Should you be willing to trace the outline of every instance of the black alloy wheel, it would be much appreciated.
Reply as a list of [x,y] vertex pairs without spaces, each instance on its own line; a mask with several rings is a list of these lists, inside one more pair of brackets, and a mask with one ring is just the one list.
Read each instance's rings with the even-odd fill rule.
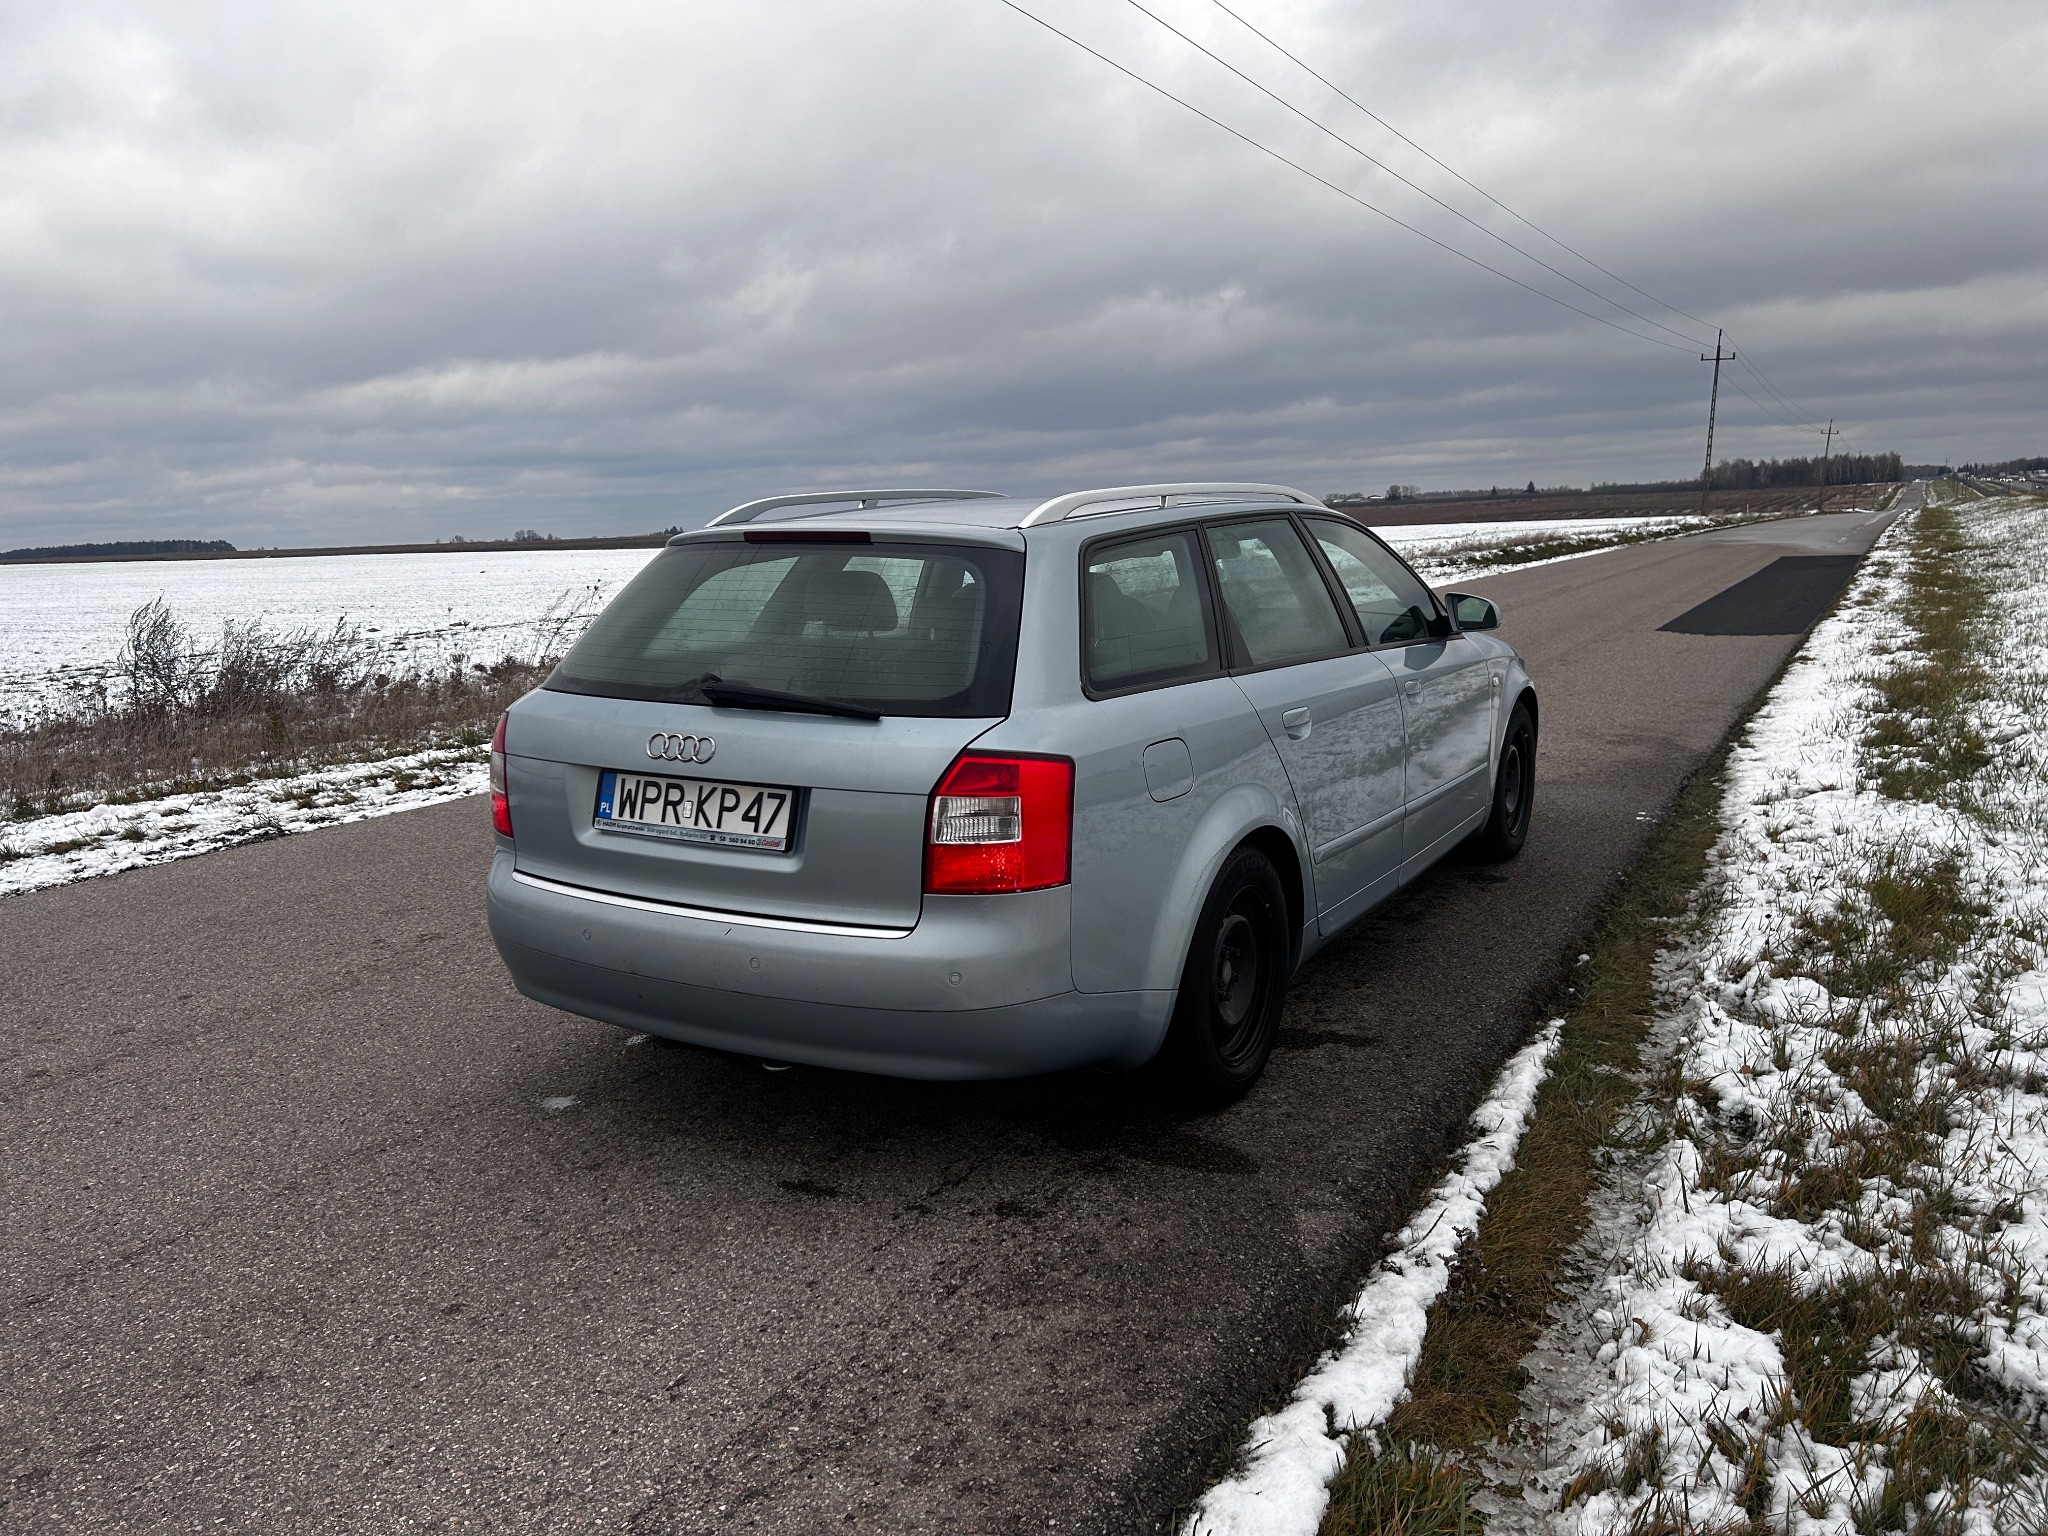
[[1263,1072],[1277,1036],[1292,956],[1285,890],[1269,858],[1254,848],[1243,848],[1232,855],[1212,887],[1197,922],[1178,994],[1166,1051],[1195,1100],[1209,1107],[1220,1107],[1242,1096]]
[[1495,777],[1493,804],[1488,822],[1472,839],[1476,854],[1491,861],[1504,861],[1518,855],[1525,843],[1533,811],[1535,791],[1535,728],[1527,706],[1518,702],[1510,716]]

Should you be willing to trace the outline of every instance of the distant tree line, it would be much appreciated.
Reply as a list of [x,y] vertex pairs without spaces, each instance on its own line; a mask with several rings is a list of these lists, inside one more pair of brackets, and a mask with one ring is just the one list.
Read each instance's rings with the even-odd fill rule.
[[[1720,461],[1715,467],[1710,484],[1717,489],[1758,489],[1819,484],[1823,459],[1817,456],[1755,461],[1741,458]],[[1861,484],[1890,483],[1936,474],[1936,466],[1904,465],[1899,454],[1890,452],[1873,454],[1838,454],[1825,459],[1827,484]],[[1649,482],[1594,482],[1594,492],[1661,492],[1699,486],[1696,476],[1687,479]]]
[[1821,484],[1824,475],[1827,484],[1868,484],[1897,482],[1906,477],[1900,454],[1894,452],[1871,454],[1844,454],[1827,457],[1794,458],[1753,461],[1741,458],[1721,461],[1714,468],[1710,484],[1717,489],[1752,489]]
[[138,556],[184,554],[234,553],[237,547],[224,540],[167,539],[107,542],[20,548],[0,552],[0,560],[75,559],[99,556]]

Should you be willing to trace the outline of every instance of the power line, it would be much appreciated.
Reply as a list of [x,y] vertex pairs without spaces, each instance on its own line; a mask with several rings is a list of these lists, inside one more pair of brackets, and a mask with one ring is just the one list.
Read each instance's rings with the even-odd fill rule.
[[1211,0],[1212,4],[1367,117],[1505,213],[1588,266],[1653,303],[1705,328],[1713,324],[1656,296],[1601,265],[1500,200],[1420,145],[1226,4],[1223,0]]
[[[1591,268],[1647,300],[1703,327],[1711,323],[1643,289],[1593,259],[1508,205],[1418,143],[1260,28],[1223,0],[1211,0],[1212,4],[1269,47],[1324,86],[1365,116],[1462,184],[1511,217]],[[1765,390],[1785,405],[1799,421],[1786,423],[1820,434],[1823,429],[1816,424],[1812,410],[1790,397],[1749,360],[1746,348],[1737,348],[1737,359]],[[1610,303],[1672,335],[1681,334],[1603,295],[1595,295]],[[1589,292],[1595,292],[1586,285],[1566,276],[1566,280]],[[1555,268],[1531,256],[1547,269],[1556,272]],[[1425,191],[1424,194],[1443,206],[1448,206]],[[1741,392],[1761,406],[1745,389]],[[1399,177],[1404,183],[1413,186],[1405,177]],[[1383,165],[1392,174],[1399,175]],[[1127,0],[1135,5],[1137,0]]]
[[[1823,429],[1790,419],[1768,402],[1752,394],[1740,381],[1731,375],[1726,382],[1777,423],[1789,429],[1817,434]],[[1735,360],[1740,360],[1739,351]]]
[[1807,408],[1787,395],[1770,380],[1753,364],[1744,357],[1743,364],[1756,379],[1770,392],[1801,418],[1803,424],[1808,425],[1813,430],[1820,430],[1811,420],[1813,413]]
[[1609,304],[1636,319],[1688,344],[1696,340],[1593,288],[1484,225],[1404,175],[1257,80],[1137,0],[1126,0],[1127,4],[1306,123],[1479,232],[1577,288],[1599,302]]
[[1278,162],[1454,256],[1536,296],[1624,334],[1670,350],[1689,352],[1693,348],[1644,334],[1610,318],[1584,309],[1490,265],[1392,214],[1205,111],[1148,78],[1104,54],[1013,0],[998,0],[1002,4],[1122,74]]

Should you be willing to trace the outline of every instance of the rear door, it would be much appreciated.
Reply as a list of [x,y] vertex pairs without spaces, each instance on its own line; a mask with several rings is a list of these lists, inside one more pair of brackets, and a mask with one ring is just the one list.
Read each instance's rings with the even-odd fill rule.
[[1205,527],[1238,684],[1251,701],[1287,768],[1312,852],[1317,906],[1326,930],[1335,928],[1395,888],[1402,856],[1404,730],[1396,682],[1380,658],[1360,650],[1295,523],[1286,516],[1267,516]]
[[[1285,768],[1238,684],[1226,673],[1200,533],[1190,526],[1101,538],[1087,546],[1082,562],[1083,724],[1064,738],[1076,745],[1072,953],[1076,983],[1083,992],[1177,986],[1184,952],[1159,940],[1168,907],[1163,896],[1183,874],[1188,845],[1220,797],[1248,784],[1262,786],[1284,807],[1296,804]],[[1134,956],[1170,956],[1171,974],[1135,971]]]
[[1397,558],[1367,532],[1337,519],[1313,518],[1305,520],[1344,589],[1364,634],[1398,683],[1406,741],[1405,812],[1402,858],[1411,874],[1444,851],[1489,804],[1495,707],[1494,673],[1480,647],[1452,630],[1426,586]]
[[523,873],[597,890],[702,908],[865,927],[911,927],[920,913],[927,796],[958,752],[1008,713],[1022,579],[1021,550],[837,537],[809,541],[781,530],[672,546],[631,583],[571,650],[543,688],[515,705],[506,731],[516,865]]

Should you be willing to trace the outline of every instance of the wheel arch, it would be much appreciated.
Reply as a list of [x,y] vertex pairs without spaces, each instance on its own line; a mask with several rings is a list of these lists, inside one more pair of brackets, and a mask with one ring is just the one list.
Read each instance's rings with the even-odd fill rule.
[[1309,870],[1301,847],[1298,820],[1263,785],[1241,784],[1217,797],[1184,845],[1176,878],[1155,922],[1142,985],[1152,988],[1177,989],[1200,911],[1223,865],[1243,846],[1255,845],[1273,862],[1288,896],[1292,946],[1299,959],[1303,931],[1313,912]]
[[1264,853],[1279,874],[1288,903],[1289,939],[1289,970],[1299,963],[1310,912],[1306,875],[1294,843],[1277,827],[1265,826],[1253,830],[1236,847],[1253,847]]

